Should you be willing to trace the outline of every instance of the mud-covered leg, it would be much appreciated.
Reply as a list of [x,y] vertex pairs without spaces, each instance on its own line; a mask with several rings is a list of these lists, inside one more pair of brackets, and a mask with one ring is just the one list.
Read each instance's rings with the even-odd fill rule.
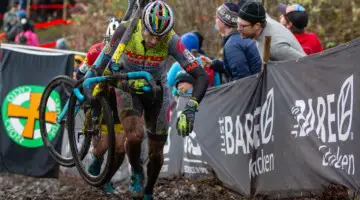
[[163,150],[166,141],[156,141],[149,138],[148,142],[149,148],[148,158],[147,169],[147,182],[144,190],[145,194],[152,195],[153,193],[153,189],[160,172],[164,161]]
[[142,167],[140,162],[141,150],[141,146],[142,140],[144,136],[144,131],[143,124],[139,116],[127,116],[122,120],[125,133],[126,133],[126,151],[130,163],[132,168],[132,184],[130,188],[133,198],[142,197],[143,193],[143,184],[144,176]]

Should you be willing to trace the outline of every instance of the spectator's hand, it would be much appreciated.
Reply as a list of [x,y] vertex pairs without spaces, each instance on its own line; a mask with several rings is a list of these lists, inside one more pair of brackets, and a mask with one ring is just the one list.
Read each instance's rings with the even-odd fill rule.
[[199,57],[204,65],[205,67],[209,67],[212,63],[212,60],[209,58],[205,56],[199,56]]

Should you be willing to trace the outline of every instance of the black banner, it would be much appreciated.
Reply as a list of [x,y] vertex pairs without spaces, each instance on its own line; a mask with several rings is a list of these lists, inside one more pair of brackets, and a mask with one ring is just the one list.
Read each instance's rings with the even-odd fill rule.
[[[193,134],[197,137],[191,137],[201,149],[203,163],[207,163],[214,171],[217,177],[228,187],[246,196],[267,195],[279,197],[296,196],[298,192],[305,196],[307,192],[319,190],[332,183],[343,185],[354,191],[359,187],[360,174],[356,155],[360,155],[360,151],[358,147],[359,139],[356,134],[359,129],[359,119],[358,114],[360,108],[357,104],[360,98],[356,90],[360,85],[360,72],[358,66],[360,62],[360,40],[354,40],[348,44],[314,55],[293,61],[269,63],[265,78],[258,76],[249,77],[215,88],[209,89],[196,115],[195,128]],[[175,123],[172,123],[170,134],[171,144],[175,140],[180,140],[176,132]],[[175,113],[182,110],[182,106],[187,102],[187,98],[181,98]],[[170,151],[169,159],[179,157]],[[179,150],[174,146],[170,149]],[[182,160],[187,157],[183,155]]]
[[[43,90],[48,82],[54,77],[61,74],[72,75],[73,65],[73,55],[67,54],[42,51],[19,49],[3,47],[1,51],[0,82],[0,103],[1,107],[0,124],[0,171],[5,171],[9,172],[41,177],[57,177],[58,166],[55,160],[53,160],[48,151],[43,145],[40,132],[38,120],[38,108]],[[61,91],[51,93],[47,107],[49,113],[53,112],[55,117],[49,118],[49,122],[47,126],[49,137],[56,146],[58,150],[61,150],[61,136],[58,125],[52,123],[56,118],[56,113],[62,109]]]

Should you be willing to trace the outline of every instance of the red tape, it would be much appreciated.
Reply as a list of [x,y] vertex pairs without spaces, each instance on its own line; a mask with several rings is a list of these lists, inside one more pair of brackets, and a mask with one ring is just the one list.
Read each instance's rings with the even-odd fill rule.
[[0,40],[1,40],[6,37],[6,33],[0,33]]
[[47,48],[55,48],[56,46],[56,42],[50,42],[48,43],[40,44],[40,47]]
[[[60,9],[64,8],[64,4],[41,4],[39,5],[32,5],[31,4],[30,9],[34,10],[39,9]],[[75,7],[75,4],[68,4],[67,7],[70,8]]]
[[64,25],[69,25],[75,23],[74,21],[68,21],[61,19],[57,19],[52,21],[47,22],[37,23],[34,25],[35,29],[46,28],[51,26]]
[[[49,21],[50,22],[37,23],[34,25],[35,29],[47,28],[48,27],[60,25],[70,25],[75,23],[75,21],[68,21],[61,19],[55,19],[57,20]],[[0,33],[0,40],[4,39],[6,37],[6,33]]]

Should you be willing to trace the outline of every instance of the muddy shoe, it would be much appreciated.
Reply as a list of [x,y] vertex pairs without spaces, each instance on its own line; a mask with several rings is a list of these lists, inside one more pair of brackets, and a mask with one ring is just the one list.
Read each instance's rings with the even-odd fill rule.
[[143,200],[153,200],[153,198],[152,194],[145,194],[143,198]]
[[131,184],[129,188],[130,192],[131,192],[132,198],[142,198],[143,196],[143,185],[144,175],[141,173],[135,173],[133,172],[131,176]]
[[119,191],[115,188],[111,182],[107,182],[109,183],[105,183],[102,188],[103,188],[104,193],[107,194],[119,194]]
[[95,156],[93,156],[93,159],[89,167],[88,166],[88,171],[91,175],[96,176],[100,174],[101,168],[103,162],[104,161],[99,159]]

